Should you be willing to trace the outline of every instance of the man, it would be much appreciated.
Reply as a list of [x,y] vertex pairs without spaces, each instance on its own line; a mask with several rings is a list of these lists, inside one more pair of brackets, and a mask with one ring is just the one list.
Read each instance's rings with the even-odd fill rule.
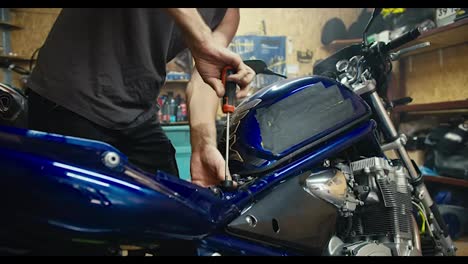
[[224,177],[224,159],[216,147],[215,117],[220,98],[225,92],[220,78],[222,69],[229,64],[238,71],[228,79],[237,82],[241,89],[237,96],[246,96],[248,85],[254,77],[254,71],[243,63],[240,57],[226,48],[235,34],[239,21],[239,11],[235,9],[203,9],[177,8],[157,9],[124,8],[120,9],[63,9],[40,52],[36,66],[28,82],[31,91],[29,99],[29,119],[30,129],[38,130],[104,141],[118,148],[137,166],[151,173],[161,170],[178,176],[174,147],[164,133],[157,119],[157,97],[166,75],[166,64],[185,48],[189,48],[195,62],[195,68],[187,88],[187,96],[192,147],[191,170],[193,183],[206,187],[219,183]]

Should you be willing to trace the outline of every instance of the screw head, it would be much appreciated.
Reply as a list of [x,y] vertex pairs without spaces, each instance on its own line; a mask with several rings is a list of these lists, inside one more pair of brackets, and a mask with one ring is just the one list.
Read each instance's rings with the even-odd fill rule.
[[233,181],[239,182],[238,181],[240,180],[240,175],[238,174],[232,174],[232,176],[231,176]]
[[111,151],[107,151],[109,152],[104,153],[103,161],[104,165],[110,168],[114,168],[118,166],[120,163],[120,156],[116,153]]
[[256,218],[251,215],[247,215],[245,219],[247,223],[248,223],[250,227],[255,227],[257,223],[257,222]]

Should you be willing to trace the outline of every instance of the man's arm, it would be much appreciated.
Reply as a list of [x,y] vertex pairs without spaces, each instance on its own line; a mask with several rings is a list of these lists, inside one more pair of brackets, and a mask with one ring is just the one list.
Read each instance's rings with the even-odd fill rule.
[[[219,102],[219,99],[216,94],[208,85],[204,83],[196,67],[193,72],[191,80],[189,83],[186,91],[190,110],[190,123],[196,126],[201,124],[205,124],[208,122],[214,124],[215,117]],[[239,9],[228,9],[223,19],[212,34],[213,40],[224,47],[227,47],[236,33],[239,23]]]
[[[224,96],[224,89],[221,79],[221,71],[226,66],[232,66],[236,70],[236,74],[230,75],[227,80],[236,82],[239,86],[241,90],[238,94],[239,98],[248,94],[247,89],[255,74],[248,66],[244,64],[240,56],[227,49],[226,46],[231,40],[237,29],[239,17],[238,11],[230,11],[234,9],[228,9],[225,17],[221,23],[213,33],[203,20],[203,19],[195,8],[167,8],[166,10],[169,15],[173,17],[176,23],[182,30],[185,42],[190,51],[195,61],[195,65],[199,73],[202,80],[211,86],[215,90],[218,97]],[[235,27],[234,31],[230,30]]]
[[199,46],[211,41],[213,37],[211,29],[208,26],[198,12],[196,8],[167,8],[166,10],[169,15],[172,16],[175,21],[181,29],[183,31],[186,44],[190,49],[199,49],[198,45]]
[[[222,155],[217,149],[215,120],[220,101],[217,95],[213,89],[203,81],[196,68],[186,90],[188,101],[190,126],[191,128],[191,141],[192,151],[191,168],[192,182],[199,185],[204,186],[217,185],[219,181],[224,179],[224,168],[225,162]],[[239,22],[239,9],[228,9],[223,19],[214,31],[212,35],[214,41],[218,44],[227,47],[236,33]]]

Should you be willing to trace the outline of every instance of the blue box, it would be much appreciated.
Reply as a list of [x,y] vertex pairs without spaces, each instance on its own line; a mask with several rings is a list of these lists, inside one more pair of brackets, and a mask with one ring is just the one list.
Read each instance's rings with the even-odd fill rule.
[[[263,60],[267,65],[269,69],[277,73],[287,76],[286,57],[286,36],[269,36],[247,35],[243,35],[241,36],[235,36],[229,47],[232,51],[240,55],[243,60],[251,60],[256,59]],[[281,77],[265,75],[257,75],[257,76],[251,85],[254,88],[262,88],[282,79]]]

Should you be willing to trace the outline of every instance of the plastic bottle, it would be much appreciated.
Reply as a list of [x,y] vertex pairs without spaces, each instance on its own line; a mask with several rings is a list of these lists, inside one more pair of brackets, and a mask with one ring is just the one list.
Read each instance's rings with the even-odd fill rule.
[[189,120],[187,118],[187,109],[186,104],[184,100],[183,99],[180,105],[181,112],[181,116],[182,120],[180,121],[185,121]]
[[158,96],[157,101],[159,107],[158,108],[157,117],[159,121],[159,122],[163,122],[163,118],[162,111],[163,105],[164,103],[163,98],[162,96]]
[[170,120],[170,109],[169,96],[167,97],[166,98],[164,102],[163,111],[163,121],[164,123],[168,123]]
[[182,113],[181,105],[178,105],[177,108],[177,119],[176,117],[177,122],[185,121],[184,120]]
[[172,93],[169,93],[169,99],[168,97],[169,105],[169,112],[168,110],[170,120],[168,121],[171,122],[176,122],[176,103]]
[[176,117],[176,121],[179,121],[178,114],[179,106],[182,100],[181,96],[180,95],[179,93],[175,98],[174,111]]

